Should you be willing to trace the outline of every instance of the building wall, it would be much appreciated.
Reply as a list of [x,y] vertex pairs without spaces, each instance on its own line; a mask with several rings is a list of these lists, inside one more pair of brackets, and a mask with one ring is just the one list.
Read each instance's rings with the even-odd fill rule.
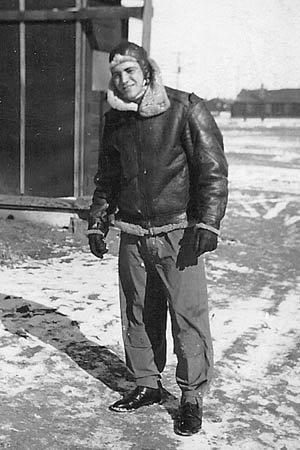
[[264,117],[262,118],[271,117],[300,117],[300,103],[264,103],[266,104],[258,103],[234,102],[231,108],[231,117],[250,117]]
[[74,104],[75,84],[75,24],[71,22],[65,23],[59,22],[57,23],[33,23],[26,25],[26,88],[25,155],[25,195],[32,195],[53,197],[58,196],[73,196],[74,149],[74,120],[75,108]]
[[[0,145],[0,192],[5,194],[10,193],[18,193],[19,187],[19,174],[20,160],[19,153],[20,141],[19,137],[20,119],[20,104],[19,100],[20,82],[19,57],[19,28],[17,24],[5,24],[0,25],[0,62]],[[18,10],[18,0],[2,0],[0,3],[0,11],[9,8],[13,10]]]
[[[20,192],[20,43],[19,24],[0,23],[0,57],[5,64],[0,65],[0,110],[1,114],[0,141],[0,194],[17,195],[21,193],[32,196],[51,197],[74,196],[74,180],[76,163],[80,171],[80,195],[91,195],[94,188],[93,179],[97,169],[98,157],[101,133],[103,126],[103,116],[106,106],[104,91],[106,87],[102,72],[108,69],[98,57],[100,53],[105,55],[124,37],[128,36],[128,21],[113,20],[84,23],[86,48],[85,56],[82,60],[82,69],[84,73],[84,84],[82,88],[82,108],[83,126],[81,130],[82,154],[76,156],[74,148],[75,92],[75,57],[76,35],[74,22],[25,22],[26,79],[25,140],[25,192]],[[40,9],[67,8],[76,5],[75,0],[26,0],[26,9]],[[19,9],[19,0],[1,0],[0,9]],[[96,6],[100,4],[120,5],[119,0],[101,1],[89,1],[87,6]]]

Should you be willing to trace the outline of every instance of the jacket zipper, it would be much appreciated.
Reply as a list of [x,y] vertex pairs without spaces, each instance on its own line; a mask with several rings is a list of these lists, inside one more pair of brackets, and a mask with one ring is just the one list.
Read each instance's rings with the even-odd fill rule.
[[138,188],[140,192],[142,201],[142,213],[147,220],[149,217],[149,210],[147,194],[145,178],[147,171],[146,167],[144,167],[144,164],[141,135],[141,119],[135,117],[135,126],[136,130],[138,147],[137,149],[138,165],[139,169],[138,178]]

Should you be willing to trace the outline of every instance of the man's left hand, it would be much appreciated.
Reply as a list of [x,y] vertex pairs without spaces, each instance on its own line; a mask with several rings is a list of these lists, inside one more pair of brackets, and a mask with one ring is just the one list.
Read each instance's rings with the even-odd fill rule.
[[196,249],[196,256],[198,257],[203,254],[207,252],[211,252],[217,248],[218,240],[218,235],[208,230],[200,228],[199,228],[195,230],[196,236],[196,243],[195,241]]

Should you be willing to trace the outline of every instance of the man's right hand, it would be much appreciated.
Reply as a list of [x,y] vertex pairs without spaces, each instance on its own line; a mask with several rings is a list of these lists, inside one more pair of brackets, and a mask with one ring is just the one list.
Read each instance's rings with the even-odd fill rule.
[[88,217],[88,237],[90,249],[93,254],[97,257],[101,259],[103,258],[104,254],[108,252],[108,250],[104,239],[108,233],[109,227],[107,212],[108,204],[104,198],[101,203],[95,204],[91,204]]
[[98,258],[102,259],[104,255],[104,254],[108,252],[108,249],[104,240],[103,235],[91,233],[88,236],[90,251]]

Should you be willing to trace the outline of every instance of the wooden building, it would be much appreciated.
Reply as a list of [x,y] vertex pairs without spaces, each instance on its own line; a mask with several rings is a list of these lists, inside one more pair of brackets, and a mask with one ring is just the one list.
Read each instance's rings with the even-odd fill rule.
[[152,0],[145,0],[142,7],[124,7],[119,0],[1,0],[0,5],[0,169],[0,209],[18,209],[75,210],[86,204],[94,188],[93,179],[96,172],[100,136],[103,123],[103,114],[106,107],[105,92],[109,78],[108,53],[123,38],[127,38],[130,17],[143,20],[142,45],[149,50],[152,9]]
[[218,97],[207,100],[205,100],[205,103],[210,112],[211,112],[215,115],[217,115],[222,112],[226,111],[230,111],[230,109],[232,101],[231,100],[223,99]]
[[262,88],[255,90],[250,90],[242,89],[233,103],[231,109],[231,117],[242,117],[244,118],[258,117],[263,119],[269,117],[300,117],[300,89],[291,89],[269,90],[266,89]]

